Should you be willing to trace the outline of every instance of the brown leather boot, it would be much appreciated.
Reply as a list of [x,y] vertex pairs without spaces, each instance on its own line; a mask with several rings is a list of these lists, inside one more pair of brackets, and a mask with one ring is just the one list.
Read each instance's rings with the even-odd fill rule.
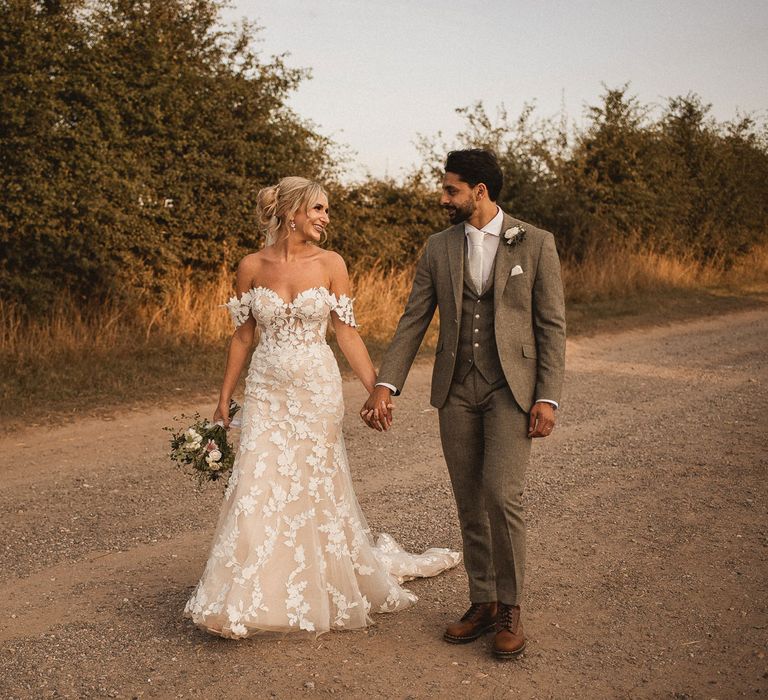
[[526,645],[522,623],[520,621],[520,607],[500,603],[492,652],[497,658],[514,658],[524,650]]
[[497,602],[488,603],[473,603],[459,621],[448,625],[444,634],[444,640],[450,643],[459,644],[471,642],[495,628],[497,613]]

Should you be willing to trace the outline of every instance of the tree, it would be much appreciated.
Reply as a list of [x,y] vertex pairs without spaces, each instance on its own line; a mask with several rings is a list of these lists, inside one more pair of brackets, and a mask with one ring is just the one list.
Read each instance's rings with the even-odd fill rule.
[[293,172],[324,179],[333,173],[333,145],[286,107],[286,97],[306,76],[306,72],[287,68],[280,56],[265,63],[254,50],[257,28],[246,23],[236,30],[219,27],[220,2],[216,0],[98,0],[94,2],[35,2],[27,0],[0,4],[0,98],[2,184],[9,197],[0,204],[0,239],[6,251],[0,269],[0,290],[4,295],[42,309],[49,296],[65,288],[87,300],[157,291],[183,267],[203,275],[258,245],[259,236],[255,218],[255,195],[259,188]]
[[533,120],[531,106],[526,106],[516,120],[511,120],[503,107],[492,120],[481,103],[457,110],[467,121],[451,146],[439,135],[433,138],[421,137],[419,145],[425,163],[418,175],[422,178],[440,178],[445,154],[452,148],[483,147],[495,150],[506,177],[499,204],[514,215],[554,231],[561,251],[576,259],[591,249],[619,241],[644,241],[662,249],[690,251],[702,258],[726,257],[747,251],[752,244],[765,239],[768,228],[768,142],[765,125],[761,127],[753,117],[741,117],[731,122],[717,123],[709,114],[710,108],[696,94],[672,98],[659,118],[629,94],[626,86],[606,90],[599,104],[589,107],[586,128],[567,130],[564,120]]

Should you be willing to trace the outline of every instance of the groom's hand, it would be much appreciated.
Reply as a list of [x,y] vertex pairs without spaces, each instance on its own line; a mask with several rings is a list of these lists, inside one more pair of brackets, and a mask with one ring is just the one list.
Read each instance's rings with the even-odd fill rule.
[[555,424],[554,408],[552,404],[544,402],[538,402],[531,408],[529,423],[528,437],[533,438],[546,437],[551,434]]
[[371,428],[381,431],[385,431],[391,427],[392,421],[392,410],[395,406],[391,402],[391,390],[383,386],[375,386],[368,399],[361,409],[360,414],[363,421]]

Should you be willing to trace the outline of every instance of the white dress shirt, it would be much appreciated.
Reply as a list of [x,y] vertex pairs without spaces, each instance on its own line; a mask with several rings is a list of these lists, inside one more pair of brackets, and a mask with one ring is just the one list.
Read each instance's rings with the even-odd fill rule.
[[[491,272],[500,241],[501,237],[503,222],[503,213],[501,209],[497,207],[497,213],[487,224],[480,229],[485,235],[483,241],[483,257],[482,286],[485,287]],[[477,231],[478,229],[468,222],[464,222],[464,226],[465,238],[467,249],[470,244],[469,235],[469,231]],[[394,386],[384,382],[378,382],[375,386],[384,386],[390,389],[394,394],[397,390]],[[551,404],[558,409],[558,403],[552,400],[546,399],[537,399],[535,403],[542,402]]]
[[497,213],[495,217],[479,230],[467,222],[464,223],[465,239],[468,252],[470,243],[470,232],[479,231],[485,234],[483,241],[483,259],[482,282],[482,288],[484,288],[488,280],[499,245],[503,220],[503,212],[497,207]]

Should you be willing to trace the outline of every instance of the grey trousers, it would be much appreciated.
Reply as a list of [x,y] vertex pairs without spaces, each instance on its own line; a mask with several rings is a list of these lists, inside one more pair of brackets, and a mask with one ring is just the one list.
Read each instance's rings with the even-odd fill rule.
[[442,446],[452,485],[462,531],[464,562],[468,576],[471,603],[496,601],[516,606],[520,602],[525,568],[525,526],[522,499],[526,469],[530,454],[531,440],[527,435],[529,417],[516,403],[505,379],[490,385],[474,367],[462,383],[452,383],[446,402],[438,412]]

